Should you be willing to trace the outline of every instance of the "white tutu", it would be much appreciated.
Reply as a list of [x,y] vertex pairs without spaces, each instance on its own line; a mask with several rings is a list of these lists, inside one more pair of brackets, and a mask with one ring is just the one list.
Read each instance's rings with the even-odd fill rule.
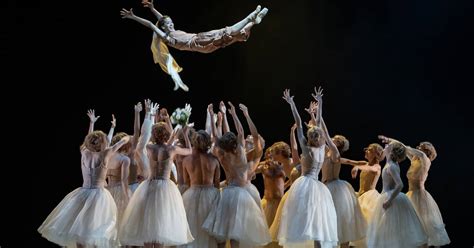
[[[128,204],[129,199],[126,198],[123,192],[121,183],[110,187],[106,187],[106,188],[111,194],[116,204],[117,208],[117,217],[118,215],[117,222],[117,226],[120,227],[120,224],[122,219],[123,213],[125,210]],[[131,196],[131,192],[129,188],[128,190]]]
[[194,241],[186,245],[180,247],[213,248],[217,247],[217,243],[216,239],[208,234],[202,227],[202,225],[212,209],[216,208],[218,204],[220,196],[220,191],[216,188],[212,186],[192,186],[183,193],[183,200],[186,211],[187,217],[191,232],[195,239]]
[[278,236],[279,244],[285,247],[314,247],[314,241],[320,241],[322,247],[328,247],[337,246],[338,242],[337,223],[337,216],[331,194],[325,185],[312,176],[302,176],[295,181],[288,192],[288,196],[285,202],[282,210]]
[[261,201],[260,194],[258,190],[254,184],[250,183],[248,183],[244,188],[247,190],[255,201],[262,211],[263,212],[262,206],[261,205]]
[[217,207],[211,211],[208,217],[203,224],[203,228],[220,241],[229,240],[235,240],[240,242],[240,247],[248,247],[261,246],[270,242],[270,238],[266,221],[261,209],[246,189],[242,187],[232,186],[226,186],[221,193],[221,198]]
[[406,193],[408,197],[412,203],[423,225],[428,236],[428,246],[440,246],[445,245],[450,243],[450,240],[446,231],[444,223],[440,212],[437,204],[430,194],[426,190],[422,189],[423,190],[410,191]]
[[[377,204],[378,198],[380,194],[377,190],[373,189],[365,192],[361,195],[358,198],[359,204],[363,215],[367,223],[370,223],[371,216],[372,216],[374,211]],[[351,246],[362,247],[367,247],[367,239],[365,238],[360,240],[351,242],[350,244]]]
[[98,188],[78,188],[67,195],[50,214],[38,229],[42,236],[49,240],[61,246],[76,247],[76,243],[82,244],[87,246],[108,247],[113,247],[117,245],[117,209],[114,200],[109,192],[104,187]]
[[366,235],[367,227],[367,223],[362,213],[360,206],[353,188],[350,184],[345,181],[337,179],[326,184],[326,185],[330,192],[335,206],[337,217],[338,239],[340,243],[344,243],[363,239]]
[[140,183],[138,182],[136,182],[132,184],[129,184],[129,189],[130,189],[132,193],[134,193],[138,187]]
[[403,193],[399,193],[392,202],[391,206],[387,209],[383,209],[383,204],[388,198],[388,194],[383,192],[378,199],[377,204],[370,222],[367,235],[367,246],[375,248],[413,248],[427,243],[427,236],[413,206],[407,196]]
[[191,242],[193,238],[189,228],[182,198],[175,183],[168,179],[153,180],[149,179],[142,182],[132,196],[123,216],[120,231],[120,241],[122,245],[127,245],[142,246],[146,243],[158,243],[166,246],[179,245],[185,244]]
[[369,223],[370,223],[372,217],[375,209],[377,205],[378,198],[380,194],[377,190],[373,189],[366,192],[361,195],[358,199],[362,212],[368,224]]

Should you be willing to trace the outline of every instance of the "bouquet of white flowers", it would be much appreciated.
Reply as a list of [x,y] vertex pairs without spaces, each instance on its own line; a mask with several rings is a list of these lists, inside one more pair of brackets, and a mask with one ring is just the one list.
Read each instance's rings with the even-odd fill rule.
[[185,108],[177,108],[172,114],[170,118],[172,124],[177,124],[181,126],[184,126],[188,124],[191,113],[191,108],[190,104],[185,104]]

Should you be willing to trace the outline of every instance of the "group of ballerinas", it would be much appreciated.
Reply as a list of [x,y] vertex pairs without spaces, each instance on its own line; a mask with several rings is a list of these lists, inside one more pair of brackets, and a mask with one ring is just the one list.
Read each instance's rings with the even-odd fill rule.
[[153,31],[153,37],[151,47],[154,62],[159,65],[163,71],[170,75],[175,84],[174,90],[182,89],[187,92],[190,88],[182,81],[178,73],[183,70],[177,63],[171,55],[168,49],[168,45],[179,50],[204,53],[210,53],[237,42],[244,42],[249,38],[251,29],[255,25],[260,24],[263,19],[268,13],[268,8],[261,8],[260,4],[247,17],[231,26],[206,32],[194,33],[190,33],[179,30],[175,30],[173,20],[168,16],[162,14],[154,8],[153,0],[142,0],[143,6],[149,8],[153,14],[158,20],[155,25],[150,21],[137,16],[133,13],[133,9],[128,10],[123,8],[120,12],[122,18],[131,19],[149,28]]
[[[432,143],[424,142],[414,149],[392,138],[379,136],[385,147],[373,142],[365,150],[366,161],[355,161],[344,158],[340,155],[349,148],[349,141],[342,135],[330,136],[322,115],[323,99],[322,89],[315,89],[314,100],[306,110],[311,115],[306,136],[297,108],[289,90],[285,90],[283,98],[290,105],[295,121],[290,133],[290,145],[280,141],[269,147],[263,155],[265,143],[252,120],[246,105],[239,105],[249,127],[250,135],[246,138],[235,107],[229,102],[229,110],[221,101],[218,114],[214,113],[213,104],[208,105],[205,130],[195,131],[186,125],[177,131],[173,127],[166,109],[158,110],[158,104],[145,100],[145,117],[140,131],[141,103],[136,104],[133,137],[121,132],[113,136],[116,121],[114,117],[109,135],[101,131],[93,131],[97,118],[94,111],[89,111],[90,128],[80,149],[83,185],[66,196],[45,220],[38,230],[45,238],[61,246],[76,247],[108,247],[129,246],[162,247],[166,246],[203,247],[284,247],[403,247],[441,246],[450,242],[436,203],[424,187],[432,160],[437,156]],[[341,164],[351,164],[353,178],[360,170],[360,188],[357,194],[350,184],[338,178]],[[407,157],[412,161],[408,171],[409,191],[406,195],[401,193],[403,187],[398,164]],[[263,174],[265,190],[263,200],[251,181],[259,173]],[[226,112],[231,114],[237,133],[230,131]],[[380,175],[382,174],[383,190],[380,195],[375,188]],[[220,180],[220,165],[225,171],[225,182]],[[385,157],[386,162],[382,170],[380,163]],[[173,166],[177,167],[177,173],[172,173]],[[322,180],[317,179],[322,169]],[[298,153],[298,144],[303,154]]]

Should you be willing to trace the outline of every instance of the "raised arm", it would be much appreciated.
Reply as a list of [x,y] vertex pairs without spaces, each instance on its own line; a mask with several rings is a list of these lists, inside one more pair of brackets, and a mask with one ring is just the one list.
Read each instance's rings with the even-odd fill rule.
[[142,110],[142,106],[140,102],[134,106],[134,130],[132,142],[132,147],[131,151],[134,151],[136,148],[139,140],[140,130],[140,113]]
[[382,140],[383,143],[388,144],[392,142],[396,142],[400,143],[405,146],[406,150],[407,157],[411,160],[418,157],[418,158],[422,158],[425,154],[421,151],[415,148],[413,148],[409,146],[407,146],[401,142],[395,139],[387,137],[383,135],[379,135],[378,138]]
[[220,165],[217,159],[216,160],[217,165],[214,172],[214,178],[213,183],[214,181],[214,187],[218,188],[219,190],[220,186]]
[[315,92],[316,93],[312,93],[313,98],[317,101],[316,106],[315,104],[316,109],[315,118],[316,126],[321,127],[322,117],[322,99],[323,93],[322,95],[323,90],[321,87],[317,88],[317,87],[314,88]]
[[139,17],[135,15],[134,16],[133,9],[128,10],[124,9],[123,8],[120,12],[122,18],[130,19],[135,21],[151,29],[162,39],[166,40],[167,35],[155,25],[151,22],[150,21]]
[[225,105],[223,101],[221,101],[219,105],[220,112],[222,113],[223,119],[223,133],[221,134],[224,134],[230,131],[230,130],[228,122],[226,115],[227,110]]
[[116,126],[116,120],[114,114],[112,114],[112,116],[111,127],[107,136],[108,143],[111,144],[114,133],[114,130]]
[[253,159],[258,161],[261,157],[263,153],[263,144],[261,144],[259,136],[258,131],[250,116],[249,117],[248,108],[243,104],[239,104],[239,106],[243,113],[247,121],[251,134],[253,139],[255,156]]
[[296,139],[295,131],[297,127],[296,124],[294,124],[291,129],[290,134],[290,142],[292,161],[292,167],[300,162],[300,159],[298,149],[298,145]]
[[212,140],[213,143],[217,142],[217,137],[218,139],[217,132],[216,128],[214,124],[214,119],[213,104],[209,104],[207,110],[208,116],[209,114],[210,130],[211,133],[210,133]]
[[287,89],[284,92],[283,99],[289,103],[292,111],[293,116],[295,120],[297,132],[298,140],[304,155],[309,155],[309,150],[307,146],[307,141],[304,135],[301,119],[293,99],[294,96],[290,96],[290,91],[291,90]]
[[317,120],[316,115],[318,110],[317,103],[311,100],[310,105],[306,110],[310,116],[310,120],[308,124],[311,125],[316,126],[320,126],[316,123],[320,123],[320,120]]
[[88,129],[88,134],[93,132],[94,130],[94,126],[95,122],[99,119],[100,116],[95,117],[95,110],[93,109],[89,109],[91,110],[88,110],[87,114],[90,120],[89,131]]
[[161,121],[165,122],[167,124],[167,128],[169,132],[171,132],[173,131],[173,127],[166,108],[161,108],[159,112],[160,120]]
[[149,161],[147,157],[146,145],[147,145],[151,137],[151,131],[153,123],[152,118],[154,118],[151,112],[157,110],[152,110],[152,106],[158,108],[158,106],[152,104],[150,100],[145,100],[145,108],[146,112],[144,121],[142,125],[141,132],[135,153],[135,157],[142,173],[143,179],[148,179],[150,175],[150,168]]
[[153,0],[149,1],[145,0],[142,1],[143,6],[149,8],[151,11],[155,16],[159,21],[163,16],[163,15],[157,11],[154,7]]
[[221,137],[222,135],[222,120],[223,122],[222,118],[223,118],[222,112],[218,112],[217,117],[216,125],[217,127],[217,133],[218,137]]
[[239,144],[243,146],[245,145],[245,141],[244,130],[242,125],[236,113],[236,111],[234,105],[230,102],[227,103],[231,106],[230,107],[229,112],[231,113],[237,132],[237,140]]

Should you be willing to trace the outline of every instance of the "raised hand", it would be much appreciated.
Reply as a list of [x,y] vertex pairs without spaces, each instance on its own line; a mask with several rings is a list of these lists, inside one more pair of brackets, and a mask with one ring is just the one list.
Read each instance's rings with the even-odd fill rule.
[[149,0],[144,0],[141,2],[143,5],[143,7],[154,8],[153,1],[154,0],[148,1]]
[[218,124],[222,123],[223,117],[223,113],[222,112],[218,112],[217,117],[217,123],[220,123]]
[[211,104],[208,105],[208,111],[210,115],[214,115],[213,106],[212,102]]
[[135,16],[133,12],[133,8],[132,8],[129,10],[127,10],[123,8],[120,12],[120,13],[123,19],[124,18],[131,18]]
[[220,101],[219,108],[219,109],[224,115],[226,113],[226,109],[227,110],[225,105],[223,101]]
[[243,104],[239,104],[239,108],[243,111],[244,116],[248,116],[249,115],[248,112],[248,108]]
[[290,96],[290,91],[289,89],[285,89],[284,93],[283,94],[283,99],[289,103],[290,104],[294,104],[293,97],[294,99],[294,96]]
[[139,101],[139,103],[137,103],[134,107],[135,112],[141,112],[142,110],[142,105]]
[[229,101],[228,103],[230,107],[229,111],[231,115],[236,115],[236,111],[234,105]]
[[99,116],[96,117],[95,114],[95,110],[93,109],[89,109],[91,110],[88,110],[87,114],[90,120],[90,122],[94,123],[101,117]]
[[306,111],[310,114],[315,114],[317,111],[318,106],[317,102],[313,101],[311,101],[310,106],[307,108],[305,108],[305,112]]
[[149,99],[145,99],[144,103],[146,112],[148,113],[151,112],[151,100]]
[[319,103],[322,102],[322,98],[323,94],[322,95],[323,90],[321,86],[319,88],[315,87],[315,89],[314,87],[315,93],[312,93],[313,98]]
[[157,113],[159,106],[159,104],[157,103],[151,103],[150,101],[150,112],[153,116],[156,112]]
[[116,119],[113,113],[112,116],[112,121],[111,122],[112,128],[115,128],[116,126]]
[[297,127],[296,123],[294,123],[291,128],[291,132],[294,132],[295,131]]

